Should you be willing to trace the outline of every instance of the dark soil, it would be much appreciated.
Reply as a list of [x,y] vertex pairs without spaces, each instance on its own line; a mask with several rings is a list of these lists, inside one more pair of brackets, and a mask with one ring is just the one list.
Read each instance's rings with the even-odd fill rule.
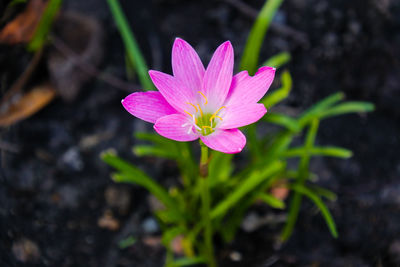
[[[293,58],[287,67],[293,75],[294,88],[284,107],[299,111],[331,93],[342,90],[349,99],[371,101],[376,104],[376,111],[366,116],[349,115],[324,121],[317,139],[318,144],[336,145],[351,149],[355,154],[350,160],[316,159],[312,162],[312,170],[319,175],[318,184],[338,193],[338,201],[328,203],[338,227],[339,239],[332,238],[321,216],[310,201],[305,201],[293,236],[285,245],[279,247],[275,241],[283,224],[267,225],[251,233],[240,231],[235,241],[219,252],[221,266],[400,266],[400,2],[395,0],[335,0],[286,0],[275,19],[277,25],[286,26],[303,34],[306,38],[298,38],[292,34],[288,35],[279,27],[271,28],[262,49],[261,60],[282,51],[289,51]],[[0,132],[1,149],[0,160],[0,266],[162,266],[164,259],[164,249],[156,243],[160,231],[153,225],[147,193],[142,189],[126,185],[115,185],[109,177],[111,170],[98,158],[103,149],[114,148],[122,156],[136,163],[161,182],[177,179],[176,167],[170,162],[156,159],[138,159],[132,155],[130,149],[136,141],[131,134],[135,131],[151,129],[151,125],[136,120],[123,110],[119,100],[129,94],[95,78],[83,85],[76,100],[65,102],[60,97],[34,116]],[[225,1],[154,0],[150,1],[127,1],[121,1],[151,68],[170,72],[170,48],[176,36],[184,38],[196,48],[204,62],[208,61],[217,45],[229,38],[235,49],[237,66],[249,30],[252,24],[251,18]],[[64,3],[63,10],[78,12],[95,18],[102,23],[105,37],[103,61],[99,69],[125,80],[124,49],[105,1],[90,0],[85,1],[69,0]],[[24,69],[30,57],[22,47],[0,46],[1,94],[8,88]],[[119,248],[118,243],[130,235],[138,239],[134,245],[124,249]],[[275,214],[273,210],[257,207],[252,212],[260,215]],[[46,75],[45,66],[40,70],[32,82],[44,79]],[[112,220],[106,228],[98,226],[101,217]],[[248,1],[253,8],[259,9],[264,1]]]

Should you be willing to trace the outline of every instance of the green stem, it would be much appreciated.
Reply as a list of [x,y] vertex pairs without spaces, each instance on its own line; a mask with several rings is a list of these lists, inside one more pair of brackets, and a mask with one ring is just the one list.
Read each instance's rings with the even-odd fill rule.
[[204,233],[204,245],[207,256],[208,264],[211,267],[216,267],[217,265],[214,256],[213,242],[212,240],[213,232],[210,215],[210,208],[211,204],[208,174],[208,163],[209,159],[208,154],[208,149],[202,142],[201,145],[200,171],[201,196],[202,200],[202,215],[203,225],[205,226]]
[[[296,184],[300,185],[304,185],[307,178],[309,174],[308,168],[311,155],[311,149],[313,148],[315,139],[319,124],[319,119],[314,119],[311,124],[306,137],[305,146],[306,151],[305,152],[300,159],[298,175],[297,179]],[[297,220],[301,204],[302,199],[302,195],[296,191],[291,201],[287,221],[282,233],[281,237],[282,241],[288,240],[292,233],[294,228],[294,226]]]

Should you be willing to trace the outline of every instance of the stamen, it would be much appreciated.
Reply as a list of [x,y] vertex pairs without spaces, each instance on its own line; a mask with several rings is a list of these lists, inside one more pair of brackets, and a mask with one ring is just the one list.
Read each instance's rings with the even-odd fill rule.
[[181,125],[181,127],[185,127],[191,124],[187,122],[187,123]]
[[206,102],[204,104],[206,105],[208,102],[208,100],[204,94],[200,91],[197,92],[200,93],[204,98]]
[[185,113],[192,117],[193,115],[190,113],[184,110]]
[[217,115],[220,110],[227,107],[223,106],[219,108],[213,115]]
[[203,112],[200,106],[200,104],[197,104],[200,112],[201,114],[201,116],[203,116]]
[[214,129],[212,127],[208,126],[202,126],[203,130],[205,128],[210,129],[213,133]]
[[186,104],[188,104],[195,108],[196,112],[198,112],[198,111],[197,107],[193,104],[189,102],[186,102]]
[[210,121],[211,123],[214,118],[219,118],[222,122],[223,120],[220,116],[216,115],[213,115],[210,117]]

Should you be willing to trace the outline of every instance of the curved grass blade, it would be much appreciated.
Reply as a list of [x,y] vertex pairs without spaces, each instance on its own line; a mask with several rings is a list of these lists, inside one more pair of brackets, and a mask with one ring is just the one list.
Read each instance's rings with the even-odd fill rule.
[[112,175],[113,180],[117,182],[124,182],[139,185],[145,188],[150,192],[158,199],[172,212],[177,216],[181,217],[181,214],[177,208],[178,206],[175,200],[171,198],[167,191],[160,185],[148,176],[142,171],[137,168],[131,164],[123,160],[116,155],[110,151],[106,151],[108,152],[103,152],[101,156],[102,160],[119,171],[119,172]]
[[375,108],[373,104],[368,102],[354,101],[350,102],[350,101],[338,105],[331,108],[321,113],[320,118],[327,118],[329,117],[341,115],[349,113],[357,113],[370,112],[374,111],[374,107]]
[[261,171],[257,170],[250,174],[250,176],[246,179],[234,189],[234,191],[230,194],[215,207],[211,212],[211,218],[215,218],[223,215],[233,206],[241,199],[247,194],[249,193],[261,183],[270,177],[275,173],[281,170],[284,165],[281,161],[275,161],[267,167]]
[[290,186],[291,189],[306,196],[311,200],[312,200],[317,207],[318,207],[322,214],[333,237],[337,238],[338,234],[335,223],[332,216],[327,207],[324,203],[320,198],[320,197],[304,186],[299,184],[295,184]]
[[290,53],[286,52],[282,52],[273,56],[267,60],[261,65],[263,66],[267,66],[274,67],[277,69],[286,64],[291,60],[291,56]]
[[261,10],[251,30],[248,38],[246,44],[243,54],[240,67],[241,70],[248,70],[250,75],[254,75],[257,69],[260,50],[263,41],[266,33],[273,18],[277,10],[283,1],[284,0],[267,0]]
[[262,99],[261,103],[263,103],[267,109],[268,109],[285,99],[286,99],[290,92],[292,88],[292,78],[289,72],[290,71],[284,71],[281,75],[280,79],[281,79],[282,87],[266,95],[266,97]]
[[28,45],[28,50],[31,51],[36,51],[41,48],[46,41],[47,41],[48,35],[53,24],[53,22],[61,6],[62,2],[62,0],[50,0],[46,7],[46,8],[43,14],[35,31],[34,35]]
[[289,116],[283,114],[277,113],[268,113],[268,115],[263,117],[264,121],[278,125],[283,127],[293,132],[299,132],[301,129],[298,124],[297,120]]
[[133,33],[130,28],[126,18],[119,4],[118,0],[106,0],[109,6],[124,43],[126,50],[128,54],[128,58],[133,66],[135,66],[140,82],[144,90],[155,90],[153,85],[148,74],[148,68]]
[[303,147],[292,148],[287,150],[283,155],[286,157],[300,157],[305,154],[309,153],[312,156],[328,156],[342,158],[350,158],[352,155],[352,151],[343,148],[331,146],[327,147],[312,147],[311,149],[307,150],[307,148]]
[[257,197],[273,208],[280,209],[285,209],[286,204],[285,206],[285,202],[275,197],[270,194],[264,193],[261,194]]

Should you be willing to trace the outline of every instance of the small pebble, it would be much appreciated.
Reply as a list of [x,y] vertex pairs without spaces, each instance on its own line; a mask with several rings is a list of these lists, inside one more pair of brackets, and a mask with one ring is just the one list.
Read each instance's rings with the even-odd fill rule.
[[230,259],[235,262],[238,262],[242,260],[242,254],[236,251],[232,251],[229,255]]
[[12,251],[16,259],[24,263],[33,262],[37,261],[40,257],[40,251],[37,245],[32,241],[28,239],[24,238],[21,239],[13,243],[12,247]]
[[151,234],[156,232],[160,229],[159,228],[158,224],[154,218],[150,217],[148,218],[147,218],[142,222],[142,226],[145,233]]

